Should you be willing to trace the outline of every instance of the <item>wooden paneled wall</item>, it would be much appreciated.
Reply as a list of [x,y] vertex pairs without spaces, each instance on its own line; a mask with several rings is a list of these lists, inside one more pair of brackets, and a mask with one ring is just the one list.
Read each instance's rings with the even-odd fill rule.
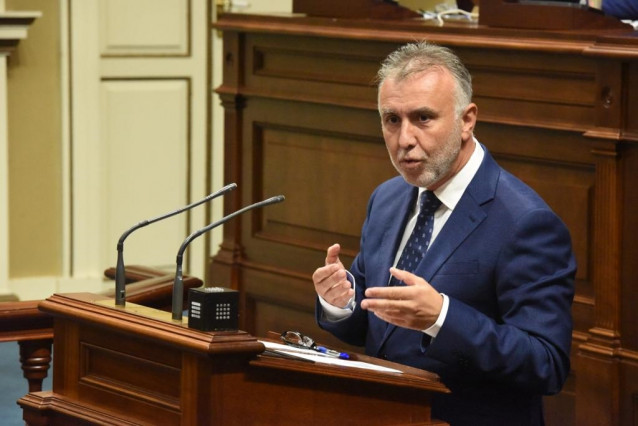
[[373,78],[382,58],[407,41],[426,39],[454,48],[473,74],[479,118],[476,134],[503,166],[536,189],[566,222],[572,234],[578,265],[574,317],[572,373],[561,395],[547,398],[547,420],[550,425],[637,425],[638,403],[638,268],[636,264],[638,228],[638,196],[632,185],[638,181],[638,38],[618,33],[517,31],[464,26],[435,27],[416,21],[394,22],[350,21],[311,18],[223,15],[215,27],[224,31],[224,81],[218,90],[225,109],[225,181],[239,183],[239,189],[226,199],[225,213],[272,195],[286,194],[286,202],[242,217],[226,226],[220,251],[211,259],[207,283],[229,285],[242,291],[241,326],[258,337],[271,330],[299,329],[329,344],[336,341],[316,327],[313,316],[315,297],[310,274],[324,262],[326,247],[338,241],[343,247],[342,261],[348,266],[358,249],[360,231],[370,193],[379,183],[396,174],[390,163],[380,131]]

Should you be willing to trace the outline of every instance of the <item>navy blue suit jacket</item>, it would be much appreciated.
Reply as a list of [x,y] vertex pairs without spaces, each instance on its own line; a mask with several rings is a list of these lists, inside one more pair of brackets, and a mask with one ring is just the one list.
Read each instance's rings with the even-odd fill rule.
[[541,395],[557,393],[568,375],[572,327],[571,310],[575,266],[569,233],[562,221],[533,190],[498,165],[484,147],[486,157],[451,215],[415,272],[450,299],[449,310],[444,324],[433,341],[424,333],[390,325],[358,306],[366,287],[387,285],[392,264],[410,211],[416,199],[417,189],[398,177],[382,183],[371,196],[361,238],[360,251],[350,269],[356,280],[356,306],[352,316],[337,322],[326,321],[318,302],[317,319],[320,326],[346,342],[363,346],[368,354],[437,373],[453,393],[436,396],[433,401],[433,417],[459,425],[543,425]]

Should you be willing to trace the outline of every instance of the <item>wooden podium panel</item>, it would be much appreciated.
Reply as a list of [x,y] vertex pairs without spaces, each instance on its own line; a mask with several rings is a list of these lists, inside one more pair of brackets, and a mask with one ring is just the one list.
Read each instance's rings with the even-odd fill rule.
[[362,424],[401,424],[444,425],[430,418],[430,397],[433,392],[449,392],[434,374],[362,356],[360,360],[394,367],[404,373],[389,373],[306,362],[263,355],[264,345],[246,332],[201,332],[187,328],[185,323],[171,321],[171,313],[138,306],[116,307],[112,299],[86,293],[53,296],[40,304],[40,309],[54,316],[55,351],[52,392],[33,392],[20,399],[26,423],[30,425],[78,425],[82,424],[145,425],[246,425],[269,424],[289,425]]
[[336,0],[324,0],[320,1],[312,0],[293,0],[292,5],[292,9],[294,13],[302,13],[312,16],[355,18],[395,19],[406,18],[413,18],[421,16],[414,11],[399,5],[395,0],[350,0],[346,1]]
[[533,30],[455,23],[437,24],[416,20],[335,19],[315,17],[222,14],[215,25],[224,35],[224,81],[217,90],[225,110],[225,182],[238,182],[238,189],[225,199],[225,214],[277,193],[285,194],[286,202],[251,214],[226,225],[220,250],[211,260],[207,283],[240,289],[242,329],[259,336],[269,330],[298,329],[326,343],[339,344],[330,336],[319,332],[313,317],[315,298],[311,275],[324,261],[327,246],[341,242],[343,263],[348,266],[357,252],[367,201],[372,189],[396,172],[392,168],[382,138],[373,81],[381,60],[402,43],[425,39],[453,48],[469,68],[474,80],[474,101],[479,105],[476,135],[500,163],[539,192],[566,223],[571,232],[578,265],[573,315],[572,371],[562,393],[545,401],[548,425],[634,426],[634,413],[638,411],[638,261],[638,191],[633,190],[638,178],[638,35],[624,26],[614,29]]

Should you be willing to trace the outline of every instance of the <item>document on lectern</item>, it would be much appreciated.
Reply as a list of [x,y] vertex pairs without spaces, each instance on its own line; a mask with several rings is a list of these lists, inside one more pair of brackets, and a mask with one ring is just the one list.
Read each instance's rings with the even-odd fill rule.
[[259,340],[266,348],[266,350],[272,353],[282,355],[288,358],[294,358],[302,360],[331,365],[336,365],[351,368],[358,368],[390,373],[402,373],[402,371],[365,362],[340,358],[328,355],[309,349],[301,348],[267,341]]

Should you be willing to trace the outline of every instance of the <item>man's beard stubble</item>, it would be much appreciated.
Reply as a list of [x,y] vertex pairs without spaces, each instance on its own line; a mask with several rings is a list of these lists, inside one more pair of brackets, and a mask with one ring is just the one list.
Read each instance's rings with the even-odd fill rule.
[[451,169],[461,150],[461,131],[460,126],[457,126],[446,141],[442,147],[429,156],[424,151],[425,163],[425,170],[413,181],[407,174],[402,171],[398,165],[403,157],[407,155],[409,151],[402,151],[398,153],[397,163],[390,157],[395,168],[404,178],[409,183],[416,186],[425,188],[429,187],[450,173]]

